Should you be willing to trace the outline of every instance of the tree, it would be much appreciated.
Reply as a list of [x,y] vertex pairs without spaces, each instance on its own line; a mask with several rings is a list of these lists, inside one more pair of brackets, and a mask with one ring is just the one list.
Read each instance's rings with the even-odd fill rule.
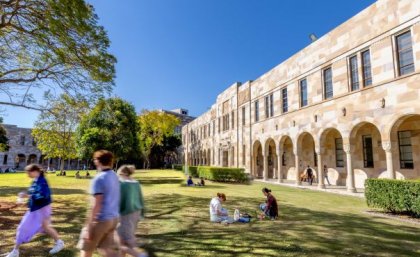
[[88,114],[83,117],[77,130],[77,141],[79,156],[89,159],[96,150],[104,149],[112,151],[117,161],[134,158],[139,155],[139,139],[137,133],[139,129],[136,112],[133,105],[119,98],[112,98],[108,99],[101,99],[93,109]]
[[7,134],[7,132],[3,126],[2,127],[3,120],[0,116],[0,151],[8,151],[9,149]]
[[88,104],[84,101],[76,101],[67,95],[63,94],[60,98],[54,101],[49,111],[42,112],[35,123],[32,134],[38,147],[45,156],[47,158],[61,158],[61,172],[64,168],[64,160],[69,159],[73,159],[77,157],[75,137],[75,131],[83,113],[88,109]]
[[176,127],[180,124],[180,120],[176,116],[162,112],[158,111],[152,111],[144,110],[138,118],[140,126],[140,130],[139,135],[141,143],[141,147],[142,153],[145,159],[145,164],[146,168],[150,168],[150,156],[152,149],[156,146],[160,146],[163,144],[164,138],[173,135]]
[[98,17],[95,13],[93,7],[82,0],[0,0],[0,88],[3,97],[0,97],[0,104],[18,106],[32,109],[45,110],[47,104],[36,103],[35,95],[57,96],[64,93],[78,100],[82,97],[97,98],[112,90],[115,73],[116,58],[108,52],[110,42],[103,27],[98,25]]
[[182,141],[180,135],[176,134],[174,134],[169,136],[165,136],[161,146],[154,146],[151,151],[150,158],[150,164],[151,168],[160,168],[164,167],[165,164],[172,164],[173,162],[168,163],[164,161],[170,161],[168,160],[177,161],[178,155],[177,153],[178,147],[182,145]]

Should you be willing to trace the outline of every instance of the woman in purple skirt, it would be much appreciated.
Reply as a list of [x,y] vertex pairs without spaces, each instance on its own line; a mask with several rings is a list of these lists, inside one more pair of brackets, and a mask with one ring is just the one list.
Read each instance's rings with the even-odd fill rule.
[[26,212],[17,229],[15,247],[6,257],[19,257],[19,248],[21,244],[29,242],[33,236],[39,233],[45,233],[52,237],[55,241],[55,246],[50,250],[49,254],[56,254],[64,248],[64,242],[60,239],[56,230],[51,225],[51,192],[47,182],[44,176],[44,172],[41,167],[35,164],[31,164],[26,167],[25,170],[28,176],[34,180],[26,193],[23,192],[19,194],[19,199],[25,197],[29,197],[28,206],[28,211]]

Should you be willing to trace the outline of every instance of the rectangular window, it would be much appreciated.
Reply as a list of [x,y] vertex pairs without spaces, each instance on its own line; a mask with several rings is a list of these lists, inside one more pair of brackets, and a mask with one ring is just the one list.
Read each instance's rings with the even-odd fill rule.
[[221,129],[221,119],[219,116],[218,121],[218,132],[220,135]]
[[401,169],[414,169],[413,154],[412,154],[411,133],[410,131],[399,131],[398,133],[399,147],[400,161],[400,165]]
[[363,52],[362,52],[361,56],[362,58],[363,82],[363,86],[366,87],[372,85],[372,78],[371,67],[370,56],[370,52],[371,51],[367,50]]
[[246,116],[246,111],[245,107],[242,107],[242,125],[245,125],[246,123],[246,117],[245,114]]
[[372,168],[374,167],[373,152],[373,148],[372,139],[371,135],[364,135],[366,136],[362,136],[363,142],[363,149],[364,163],[364,167],[367,168]]
[[359,89],[358,69],[358,63],[357,56],[354,56],[349,59],[350,71],[350,75],[351,91],[354,91]]
[[273,94],[270,94],[270,116],[271,118],[274,114],[274,107]]
[[330,68],[328,68],[324,70],[323,69],[324,87],[324,99],[328,99],[333,97],[333,91],[332,74],[332,69]]
[[266,96],[265,99],[265,116],[266,118],[270,117],[269,112],[269,96]]
[[20,141],[20,143],[23,147],[25,144],[25,136],[21,136]]
[[343,143],[343,139],[341,138],[336,138],[335,141],[335,151],[336,163],[336,167],[344,167],[344,156]]
[[282,112],[284,113],[288,112],[288,100],[287,91],[287,87],[283,88],[281,92],[282,92]]
[[306,79],[302,79],[300,82],[300,104],[302,108],[308,104],[307,93],[307,81]]
[[396,37],[397,48],[398,64],[399,74],[400,76],[414,72],[414,62],[412,45],[411,34],[411,33],[412,32],[408,31]]
[[246,145],[243,145],[242,150],[242,165],[244,165],[245,167],[246,163]]
[[5,156],[4,154],[3,165],[7,165],[8,157],[7,153]]
[[210,137],[211,133],[211,126],[212,125],[208,124],[208,137]]
[[230,128],[230,126],[229,123],[230,125],[229,120],[229,114],[227,114],[226,117],[226,130],[229,130]]
[[258,99],[255,103],[255,122],[258,122],[259,120],[259,103]]
[[235,116],[233,110],[231,114],[232,129],[234,129],[235,125],[234,127],[235,123]]
[[[32,146],[36,146],[36,142],[34,137],[32,140]],[[175,128],[179,130],[176,130],[176,133],[179,133],[180,131],[180,127]]]

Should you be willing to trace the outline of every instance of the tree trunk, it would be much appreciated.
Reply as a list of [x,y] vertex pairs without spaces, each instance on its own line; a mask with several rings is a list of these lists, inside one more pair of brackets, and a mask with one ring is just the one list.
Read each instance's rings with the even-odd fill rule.
[[65,161],[64,159],[61,159],[60,168],[61,173],[62,173],[64,169]]

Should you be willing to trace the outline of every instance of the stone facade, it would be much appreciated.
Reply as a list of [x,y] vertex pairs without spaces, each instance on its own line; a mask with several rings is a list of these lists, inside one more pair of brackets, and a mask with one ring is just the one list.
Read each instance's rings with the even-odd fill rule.
[[[56,158],[45,159],[41,152],[36,146],[36,142],[32,136],[32,129],[28,128],[21,128],[14,125],[3,124],[4,127],[7,133],[9,148],[9,152],[0,152],[0,159],[1,163],[0,168],[4,171],[8,168],[13,168],[17,170],[23,170],[26,165],[34,163],[43,165],[46,170],[47,168],[59,170],[60,166],[60,160]],[[65,160],[65,169],[82,169],[87,163],[86,161],[78,160]]]
[[[299,184],[300,176],[308,165],[315,171],[317,178],[324,178],[326,173],[332,185],[346,185],[350,192],[363,187],[365,178],[383,177],[412,179],[420,177],[420,92],[420,1],[379,0],[372,5],[255,80],[244,83],[235,83],[220,94],[210,110],[182,128],[185,162],[190,165],[206,165],[242,167],[254,176],[266,179],[292,180]],[[319,179],[318,187],[324,187],[324,179]]]

